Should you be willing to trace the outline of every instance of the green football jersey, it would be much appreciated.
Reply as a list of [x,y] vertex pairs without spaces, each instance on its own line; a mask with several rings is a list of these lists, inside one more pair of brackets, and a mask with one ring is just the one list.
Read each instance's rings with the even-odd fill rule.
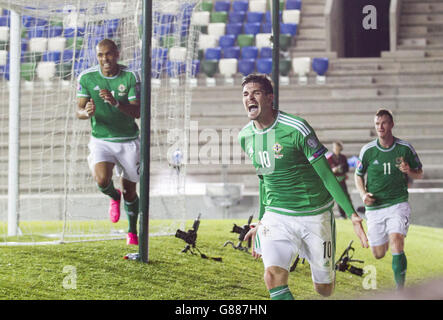
[[112,77],[107,77],[103,75],[98,65],[84,71],[79,75],[77,97],[82,98],[92,98],[95,104],[96,108],[95,114],[91,117],[92,136],[99,139],[114,142],[118,142],[129,141],[137,138],[139,134],[139,129],[134,118],[127,115],[103,100],[99,95],[100,90],[105,89],[109,90],[117,101],[127,104],[129,102],[139,98],[138,88],[139,86],[139,80],[138,75],[134,72],[127,70],[125,66],[119,65],[119,73]]
[[311,165],[327,152],[326,148],[320,143],[312,127],[302,118],[280,111],[277,116],[275,122],[268,128],[264,130],[257,130],[252,120],[239,132],[239,141],[242,148],[252,161],[257,173],[262,180],[260,184],[264,190],[260,194],[266,211],[275,212],[281,214],[299,216],[314,215],[322,213],[330,208],[333,204],[333,200],[319,176]]
[[422,165],[417,154],[412,146],[407,142],[394,137],[394,144],[389,148],[383,148],[377,139],[367,144],[361,149],[358,162],[357,163],[356,174],[362,176],[367,174],[366,185],[366,190],[374,195],[376,199],[375,203],[370,206],[366,206],[366,210],[373,210],[386,207],[403,202],[408,201],[408,196],[407,175],[400,171],[398,167],[402,160],[409,164],[411,169],[421,169]]

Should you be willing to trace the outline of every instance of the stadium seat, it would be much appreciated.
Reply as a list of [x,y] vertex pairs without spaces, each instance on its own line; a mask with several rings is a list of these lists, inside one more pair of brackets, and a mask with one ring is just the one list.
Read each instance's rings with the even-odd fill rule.
[[190,66],[191,68],[191,77],[196,77],[200,71],[200,61],[198,60],[193,60]]
[[237,36],[242,33],[243,25],[243,23],[227,23],[226,26],[226,34],[231,34]]
[[72,63],[73,62],[68,62],[70,63],[61,63],[56,65],[56,76],[61,78],[63,80],[69,80],[71,79]]
[[71,62],[74,57],[74,50],[70,49],[64,49],[61,56],[61,61],[64,62]]
[[262,22],[261,29],[261,33],[272,33],[272,23],[268,22],[264,22],[263,24]]
[[42,57],[42,61],[48,62],[49,61],[55,62],[56,63],[60,63],[61,59],[61,52],[59,51],[47,51],[43,53]]
[[231,2],[229,1],[216,0],[214,4],[214,11],[220,12],[218,11],[223,11],[227,12],[231,10],[230,9]]
[[48,37],[48,30],[46,27],[42,26],[36,26],[27,30],[27,37],[30,38],[44,38]]
[[218,22],[220,23],[209,23],[208,28],[208,34],[216,36],[218,38],[226,33],[226,23]]
[[263,47],[272,47],[272,43],[271,40],[272,34],[270,33],[260,33],[256,35],[256,44],[254,45],[260,49]]
[[46,38],[31,38],[33,39],[29,39],[29,44],[28,42],[30,52],[43,52],[47,51],[47,47],[48,39]]
[[241,49],[241,59],[257,59],[258,55],[258,48],[255,46],[246,46]]
[[214,77],[217,72],[219,60],[204,60],[201,62],[201,66],[202,70],[206,76],[206,82],[207,86],[215,86],[216,82]]
[[65,47],[68,49],[74,49],[77,51],[78,51],[82,48],[84,40],[84,39],[80,37],[78,38],[74,38],[70,37],[72,38],[66,38],[66,43]]
[[37,75],[38,78],[45,81],[48,81],[55,77],[56,73],[56,63],[53,61],[41,61],[43,62],[39,62],[36,69]]
[[280,26],[280,33],[283,34],[290,34],[291,36],[295,36],[297,31],[297,24],[293,23],[281,23]]
[[22,18],[22,23],[23,27],[28,28],[34,27],[36,23],[36,18],[32,17],[34,16],[23,15]]
[[64,28],[63,32],[63,36],[67,38],[72,38],[76,36],[79,37],[83,37],[85,33],[85,29],[83,28]]
[[246,14],[246,22],[253,23],[260,23],[263,21],[263,17],[264,13],[263,12],[259,12],[249,11]]
[[205,55],[204,60],[220,60],[221,58],[221,48],[219,47],[215,47],[213,48],[207,48],[205,52]]
[[185,73],[185,68],[186,64],[182,61],[167,61],[166,66],[166,71],[169,77],[172,78],[178,78],[181,74]]
[[48,37],[58,37],[62,36],[63,32],[63,28],[62,26],[54,25],[49,25],[47,33]]
[[289,34],[280,34],[279,38],[279,42],[280,50],[283,51],[288,51],[291,45],[292,41],[292,36]]
[[301,0],[286,0],[286,2],[285,9],[292,10],[292,9],[301,10],[302,2]]
[[218,37],[217,37],[213,35],[204,34],[200,34],[199,37],[199,49],[205,49],[215,47],[219,46],[218,45]]
[[258,12],[266,12],[267,7],[266,0],[250,0],[249,3],[249,11]]
[[219,46],[223,49],[229,47],[231,47],[235,46],[236,36],[234,35],[228,34],[230,35],[224,35],[220,36],[219,41]]
[[7,42],[9,41],[9,27],[5,26],[0,26],[0,41]]
[[239,12],[243,11],[244,12],[248,11],[249,3],[249,1],[247,0],[234,0],[231,5],[232,7],[232,11]]
[[0,50],[0,66],[6,66],[8,61],[8,51],[6,50]]
[[0,26],[5,26],[10,27],[10,20],[9,16],[0,16]]
[[313,58],[312,61],[312,70],[316,72],[317,73],[316,80],[317,84],[324,84],[326,80],[325,75],[328,69],[329,63],[329,59],[327,58]]
[[232,58],[239,59],[240,57],[240,47],[236,46],[232,47],[227,47],[223,49],[223,58]]
[[20,67],[20,74],[22,79],[29,81],[33,81],[35,77],[36,63],[32,62],[28,63],[22,63]]
[[[265,16],[265,22],[272,23],[272,16],[271,11],[266,11]],[[282,19],[282,11],[280,11],[279,14],[279,20],[281,23]]]
[[191,24],[197,26],[207,26],[210,22],[210,12],[206,11],[201,11],[199,12],[194,12],[191,19]]
[[107,6],[107,13],[111,14],[112,15],[117,15],[122,13],[120,12],[124,12],[125,4],[126,3],[121,1],[119,2],[109,2]]
[[254,44],[254,35],[250,34],[239,34],[237,38],[237,43],[240,48],[242,48],[246,46],[253,46]]
[[246,76],[254,72],[256,60],[252,59],[240,59],[238,62],[238,71],[245,76]]
[[153,30],[154,35],[158,35],[161,36],[173,33],[174,31],[173,32],[172,24],[155,24]]
[[272,73],[272,58],[258,58],[256,62],[256,68],[259,73],[268,74],[268,75]]
[[272,47],[261,47],[260,52],[260,58],[272,58]]
[[170,61],[182,61],[182,62],[186,61],[186,57],[187,51],[185,47],[173,47],[169,49],[168,53],[168,57]]
[[210,22],[213,23],[221,22],[223,23],[227,23],[228,17],[228,12],[226,11],[214,11],[210,13]]
[[228,14],[228,22],[231,23],[243,23],[245,20],[246,16],[246,12],[244,11],[230,11]]
[[62,52],[65,48],[66,46],[66,38],[62,37],[51,37],[53,38],[48,38],[47,50],[50,51],[58,51]]
[[250,34],[255,35],[259,33],[261,28],[261,24],[259,23],[251,23],[248,22],[244,23],[244,31],[243,29],[244,34]]
[[282,22],[287,23],[292,23],[299,24],[300,22],[300,11],[298,10],[284,10],[282,16]]
[[157,47],[152,49],[151,55],[152,59],[151,60],[151,70],[152,68],[151,74],[153,78],[159,78],[162,72],[164,66],[167,60],[169,50],[166,48],[164,48]]
[[283,85],[288,85],[289,83],[289,76],[291,69],[291,60],[289,59],[280,59],[279,62],[279,67],[280,83]]
[[200,6],[200,10],[202,11],[211,12],[213,9],[213,2],[211,1],[204,1],[202,2],[201,2]]
[[294,74],[294,75],[298,75],[299,79],[299,84],[306,84],[307,82],[307,74],[309,73],[311,65],[311,58],[309,57],[297,57],[292,59],[292,70]]
[[238,73],[237,72],[237,67],[238,61],[237,59],[223,58],[219,60],[219,72],[223,77],[224,75],[225,83],[232,84],[234,83],[233,78],[234,74]]

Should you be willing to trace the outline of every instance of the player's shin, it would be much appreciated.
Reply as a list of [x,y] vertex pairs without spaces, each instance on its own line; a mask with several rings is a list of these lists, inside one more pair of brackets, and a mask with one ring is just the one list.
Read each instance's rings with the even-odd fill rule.
[[131,202],[124,201],[124,206],[128,219],[128,226],[129,224],[128,231],[130,233],[137,234],[137,225],[139,210],[139,200],[138,195],[135,200]]
[[392,256],[392,268],[394,273],[394,277],[396,284],[397,288],[400,289],[404,287],[406,274],[407,266],[407,259],[403,251],[400,253],[393,253]]
[[97,185],[99,189],[103,194],[107,195],[113,199],[114,200],[119,201],[121,196],[119,192],[115,188],[112,179],[110,183],[108,186],[107,186],[103,188],[98,185]]

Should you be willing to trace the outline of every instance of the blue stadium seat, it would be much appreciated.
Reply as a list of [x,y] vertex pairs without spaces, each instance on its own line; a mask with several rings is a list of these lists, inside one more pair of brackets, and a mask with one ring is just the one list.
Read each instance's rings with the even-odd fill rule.
[[57,37],[62,36],[63,32],[63,27],[61,26],[57,26],[53,25],[48,27],[48,37]]
[[231,34],[237,36],[242,33],[243,25],[242,23],[227,23],[226,26],[226,34]]
[[60,63],[61,57],[61,52],[57,51],[48,51],[43,53],[42,58],[43,61],[52,61],[56,63]]
[[231,23],[243,23],[245,20],[246,16],[246,12],[244,11],[230,11],[228,14],[228,22]]
[[280,34],[289,34],[292,36],[294,36],[296,34],[297,30],[297,24],[293,23],[281,23],[280,26]]
[[205,60],[220,60],[221,58],[221,49],[220,47],[217,47],[213,48],[207,48],[205,52]]
[[65,49],[62,54],[61,59],[64,62],[70,62],[74,57],[74,50],[72,49]]
[[[265,16],[265,22],[267,22],[271,23],[272,21],[272,15],[270,11],[266,11]],[[282,19],[282,11],[280,11],[279,14],[279,20],[281,23]]]
[[190,67],[191,67],[191,75],[192,77],[196,77],[200,71],[200,61],[198,60],[193,60]]
[[248,11],[249,3],[249,1],[247,0],[236,0],[232,2],[232,11],[244,11],[244,12]]
[[230,11],[230,7],[231,3],[230,1],[224,1],[218,0],[220,1],[216,1],[214,5],[214,11],[218,12],[222,11],[226,11],[226,12]]
[[9,28],[10,24],[10,17],[8,16],[0,16],[0,26],[8,26]]
[[162,36],[165,35],[173,33],[172,26],[172,24],[156,24],[154,27],[154,34]]
[[161,60],[156,60],[152,59],[151,62],[151,77],[154,79],[159,79],[162,73],[163,67]]
[[240,57],[240,47],[236,46],[232,46],[234,47],[227,47],[223,49],[223,58],[232,58],[239,59]]
[[301,0],[286,0],[285,9],[290,10],[295,10],[293,9],[300,10],[301,10],[302,2]]
[[224,35],[220,36],[219,41],[219,45],[222,49],[228,47],[232,47],[235,45],[236,37],[237,36],[233,35],[229,34],[230,35]]
[[245,76],[246,76],[254,72],[255,70],[255,66],[256,60],[252,59],[240,59],[238,62],[238,71]]
[[260,50],[260,58],[272,58],[272,48],[270,47],[262,47]]
[[177,18],[176,15],[172,14],[164,13],[160,13],[158,17],[158,22],[159,20],[160,24],[172,24],[176,19]]
[[66,38],[72,38],[76,36],[79,37],[83,37],[85,33],[85,29],[83,28],[76,28],[78,29],[72,28],[64,28],[63,35]]
[[258,55],[258,48],[255,46],[246,46],[241,49],[241,59],[257,59]]
[[263,24],[262,22],[261,33],[272,33],[272,23],[270,22],[264,22]]
[[258,33],[260,33],[261,25],[261,23],[251,23],[248,22],[244,23],[244,28],[243,33],[246,34],[251,34],[255,35]]
[[269,74],[268,75],[272,73],[272,58],[260,58],[258,59],[257,60],[257,64],[256,69],[257,67],[257,72],[265,74]]
[[329,59],[327,58],[313,58],[312,63],[312,68],[318,75],[322,76],[327,72],[329,64]]
[[263,20],[263,12],[254,12],[248,11],[246,14],[246,22],[253,23],[261,23]]
[[176,78],[180,75],[184,73],[185,73],[186,68],[186,64],[184,62],[178,61],[167,61],[166,68],[167,73],[169,77]]
[[29,28],[35,26],[35,18],[31,16],[23,15],[22,18],[22,25],[27,28]]
[[9,75],[10,77],[9,68],[9,64],[5,65],[0,66],[0,76],[4,77],[5,79],[9,81]]

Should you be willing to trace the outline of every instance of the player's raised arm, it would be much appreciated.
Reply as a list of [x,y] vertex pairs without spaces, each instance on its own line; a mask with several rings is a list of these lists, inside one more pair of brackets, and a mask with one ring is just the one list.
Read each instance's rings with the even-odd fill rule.
[[85,120],[91,118],[94,114],[96,109],[95,104],[92,99],[84,97],[80,98],[78,98],[78,102],[77,106],[76,115],[78,119]]

